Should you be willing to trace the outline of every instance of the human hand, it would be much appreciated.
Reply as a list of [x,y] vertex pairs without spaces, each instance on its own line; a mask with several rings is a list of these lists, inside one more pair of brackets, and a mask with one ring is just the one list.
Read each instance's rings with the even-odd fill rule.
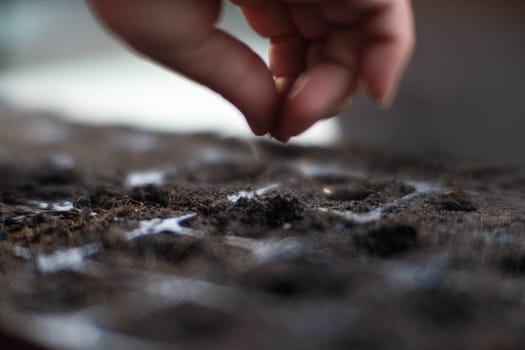
[[245,116],[254,133],[258,135],[269,133],[282,142],[302,132],[319,120],[332,116],[346,108],[362,82],[365,86],[369,95],[381,105],[389,105],[414,46],[414,32],[410,0],[232,0],[241,10],[252,28],[270,41],[270,67],[266,67],[263,61],[244,44],[216,27],[222,4],[221,0],[90,0],[94,8],[107,25],[138,51],[174,70],[217,91],[237,107]]

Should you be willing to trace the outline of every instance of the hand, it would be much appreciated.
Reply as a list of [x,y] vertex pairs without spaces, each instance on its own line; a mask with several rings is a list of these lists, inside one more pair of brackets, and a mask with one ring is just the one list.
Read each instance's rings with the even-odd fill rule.
[[263,61],[243,43],[215,27],[220,13],[222,0],[89,0],[106,24],[138,51],[174,70],[217,91],[237,107],[245,116],[254,133],[258,135],[269,133],[283,142],[299,134],[319,120],[332,116],[346,108],[362,82],[370,96],[382,105],[388,105],[392,100],[399,80],[409,59],[414,43],[414,33],[410,0],[231,0],[240,8],[250,25],[256,32],[270,40],[270,68],[266,67]]

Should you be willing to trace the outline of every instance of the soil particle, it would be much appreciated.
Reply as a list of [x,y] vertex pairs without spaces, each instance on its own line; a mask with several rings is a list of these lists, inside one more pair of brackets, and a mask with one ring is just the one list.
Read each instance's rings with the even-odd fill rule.
[[[133,348],[302,349],[344,348],[407,349],[489,348],[493,343],[506,349],[523,348],[525,207],[525,172],[514,168],[461,166],[422,160],[388,159],[368,149],[346,145],[327,148],[291,146],[224,139],[210,135],[165,135],[111,127],[100,128],[68,124],[40,116],[16,119],[0,118],[1,163],[0,169],[0,342],[4,341],[2,332],[16,323],[21,338],[51,346],[36,335],[35,329],[51,329],[54,340],[67,340],[72,348],[88,348],[69,332],[73,327],[87,341],[94,330],[101,343],[91,347]],[[48,126],[65,132],[60,142],[30,143],[24,136],[43,121]],[[157,174],[152,179],[130,183],[125,180],[132,174]],[[440,184],[454,186],[446,192]],[[98,247],[95,252],[86,251],[85,247]]]
[[478,208],[475,205],[466,193],[460,190],[452,190],[437,194],[437,195],[430,199],[430,201],[434,206],[437,210],[454,211],[463,211],[467,212],[474,211]]
[[213,339],[213,347],[221,349],[243,349],[247,344],[251,344],[250,348],[258,349],[281,348],[288,348],[293,345],[288,341],[277,341],[266,336],[266,334],[278,334],[284,332],[265,322],[225,311],[192,303],[185,303],[163,309],[139,319],[130,321],[117,328],[116,331],[133,336],[153,340],[158,343],[171,344],[176,344],[182,348],[189,349],[205,349],[212,345],[208,342]]
[[156,186],[148,186],[145,188],[136,188],[132,190],[129,194],[130,198],[134,200],[148,204],[158,205],[162,207],[167,207],[171,202],[171,191],[166,189],[160,188]]
[[240,199],[235,205],[234,210],[240,210],[242,213],[241,220],[243,223],[250,224],[256,223],[265,226],[274,228],[293,221],[301,219],[304,211],[304,208],[296,197],[278,194],[276,195],[270,195],[265,197],[261,200]]
[[355,236],[355,243],[369,254],[381,257],[387,257],[406,252],[414,248],[418,242],[418,231],[413,226],[401,225],[393,225],[391,226],[384,226],[373,230],[364,235]]
[[216,208],[217,210],[212,217],[212,223],[220,232],[229,233],[228,232],[243,236],[248,232],[248,236],[253,237],[264,235],[268,229],[282,228],[286,224],[292,223],[303,218],[305,209],[297,197],[288,193],[283,194],[270,194],[254,198],[240,198],[234,203],[219,203]]
[[503,273],[520,276],[525,274],[525,254],[516,252],[503,256],[498,260],[497,265]]
[[342,268],[317,263],[313,263],[303,259],[299,259],[290,261],[259,266],[247,272],[242,279],[245,285],[256,290],[263,290],[274,295],[287,298],[309,295],[328,295],[333,297],[342,295],[348,288],[348,281],[341,279],[338,273]]
[[423,319],[433,323],[438,327],[443,328],[455,328],[472,322],[475,317],[476,304],[474,300],[467,295],[441,288],[436,288],[407,294],[406,297],[414,300],[413,306],[416,312],[420,314]]
[[120,327],[120,331],[126,333],[159,341],[171,341],[186,342],[198,338],[217,337],[227,332],[233,332],[235,328],[239,326],[239,320],[235,316],[223,311],[205,307],[195,304],[185,303],[174,307],[161,310],[138,320],[126,323]]
[[205,248],[202,242],[194,237],[180,236],[176,236],[168,234],[162,234],[149,237],[142,237],[121,246],[121,249],[130,252],[134,257],[153,258],[165,261],[172,264],[178,264],[194,257],[205,253]]
[[[17,306],[33,312],[64,312],[76,310],[92,305],[96,305],[111,297],[117,291],[111,282],[70,271],[61,271],[56,273],[43,275],[38,275],[33,281],[19,281],[15,287],[17,292],[14,296]],[[86,293],[86,289],[89,289],[90,293]]]
[[74,170],[58,168],[46,166],[44,167],[42,172],[38,174],[37,178],[35,179],[39,184],[44,185],[59,185],[72,184],[76,183],[79,179],[78,174]]
[[6,332],[0,331],[0,339],[2,346],[6,349],[29,350],[50,350],[49,348],[40,346],[35,342],[29,341],[21,338],[12,334]]

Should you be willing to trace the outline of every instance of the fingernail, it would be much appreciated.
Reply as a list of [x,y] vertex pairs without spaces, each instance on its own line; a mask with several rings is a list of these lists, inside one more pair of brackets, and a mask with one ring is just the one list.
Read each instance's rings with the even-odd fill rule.
[[391,102],[380,102],[376,105],[382,110],[385,111],[389,110],[392,104]]
[[393,105],[396,95],[399,83],[399,78],[397,78],[392,81],[384,96],[377,102],[378,107],[383,110],[387,110]]
[[393,92],[388,92],[383,98],[377,102],[378,107],[383,110],[387,110],[390,109],[393,104],[395,96],[395,93]]

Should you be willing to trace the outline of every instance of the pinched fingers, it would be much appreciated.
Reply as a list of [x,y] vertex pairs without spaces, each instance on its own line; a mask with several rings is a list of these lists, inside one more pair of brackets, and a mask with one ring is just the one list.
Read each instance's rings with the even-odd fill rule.
[[261,135],[269,132],[274,123],[273,118],[278,101],[277,94],[272,76],[263,61],[247,46],[228,34],[219,30],[215,26],[220,12],[221,0],[90,0],[93,7],[110,29],[119,35],[130,45],[138,51],[150,57],[171,69],[209,87],[222,95],[236,106],[244,114],[254,133]]
[[318,121],[337,114],[348,104],[358,87],[359,73],[358,47],[360,43],[359,36],[350,30],[335,30],[322,42],[309,45],[306,61],[306,70],[295,82],[285,102],[277,125],[272,131],[272,135],[279,140],[284,141],[303,132]]
[[215,27],[221,8],[222,0],[90,0],[94,8],[109,27],[137,50],[176,71],[215,90],[239,108],[256,134],[270,132],[282,141],[303,131],[317,121],[339,112],[356,91],[358,82],[363,81],[370,95],[381,104],[387,104],[391,101],[414,44],[413,21],[409,0],[231,0],[240,7],[253,29],[270,40],[270,68],[266,67],[263,61],[244,44]]

